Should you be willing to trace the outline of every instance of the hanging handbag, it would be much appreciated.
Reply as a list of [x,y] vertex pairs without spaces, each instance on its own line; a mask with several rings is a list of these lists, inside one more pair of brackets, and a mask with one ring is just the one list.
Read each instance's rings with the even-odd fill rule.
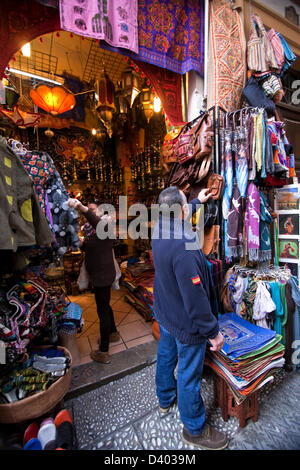
[[199,123],[194,135],[194,159],[201,159],[211,154],[213,149],[214,141],[213,123],[210,114],[206,113],[200,123]]
[[85,262],[84,258],[81,266],[80,271],[80,273],[77,282],[78,287],[80,291],[87,290],[89,286],[90,281],[88,273],[86,269]]
[[195,141],[195,135],[200,132],[202,125],[205,121],[207,113],[203,113],[192,121],[184,126],[178,136],[174,141],[173,147],[177,162],[181,164],[181,165],[193,159],[195,155],[194,149]]
[[256,72],[266,72],[272,69],[278,70],[278,63],[277,63],[273,47],[270,41],[266,31],[260,18],[257,14],[253,14],[251,18],[250,34],[250,38],[247,45],[247,59],[248,67],[251,71]]
[[260,108],[264,108],[269,116],[274,116],[276,110],[275,103],[270,99],[266,95],[263,89],[259,84],[255,78],[252,75],[247,82],[244,88],[242,93],[245,98],[249,104],[251,106]]
[[224,178],[220,175],[213,173],[209,176],[207,183],[207,187],[212,194],[211,198],[214,200],[218,200],[222,196],[224,183]]

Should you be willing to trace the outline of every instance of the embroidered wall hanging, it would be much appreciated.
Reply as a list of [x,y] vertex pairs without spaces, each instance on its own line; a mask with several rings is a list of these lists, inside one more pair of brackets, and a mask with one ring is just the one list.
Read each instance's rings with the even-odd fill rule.
[[246,44],[244,31],[240,16],[236,10],[232,10],[230,3],[226,0],[214,0],[210,5],[210,34],[208,61],[208,107],[219,105],[229,112],[240,108],[240,101],[246,78]]

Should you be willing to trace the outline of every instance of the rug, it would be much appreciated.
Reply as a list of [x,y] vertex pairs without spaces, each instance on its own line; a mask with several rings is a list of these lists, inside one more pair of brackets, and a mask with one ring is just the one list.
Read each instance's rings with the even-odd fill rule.
[[145,74],[150,81],[155,91],[161,100],[162,106],[167,117],[172,125],[180,126],[184,124],[182,117],[181,83],[181,75],[145,62],[135,61],[135,62]]
[[246,41],[242,22],[239,13],[231,9],[229,0],[214,0],[210,5],[210,22],[209,43],[208,66],[208,108],[215,106],[220,106],[228,112],[234,111],[240,108],[240,102],[246,79]]

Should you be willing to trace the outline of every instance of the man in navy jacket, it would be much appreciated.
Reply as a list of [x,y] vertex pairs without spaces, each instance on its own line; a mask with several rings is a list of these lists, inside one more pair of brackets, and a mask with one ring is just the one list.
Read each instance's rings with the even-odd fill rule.
[[[224,339],[219,331],[216,302],[211,298],[212,282],[205,257],[200,247],[197,233],[193,231],[189,220],[197,205],[206,202],[209,198],[208,190],[202,190],[196,199],[190,202],[190,212],[187,204],[186,195],[174,186],[162,191],[158,200],[161,212],[152,236],[152,251],[155,270],[154,291],[154,311],[160,327],[160,338],[158,347],[156,377],[156,389],[161,412],[166,413],[177,399],[181,419],[184,425],[183,438],[185,442],[206,449],[223,449],[229,444],[225,435],[209,426],[206,422],[205,408],[200,391],[207,339],[211,344],[211,350],[216,351],[223,347]],[[177,380],[173,374],[178,362]],[[171,207],[176,210],[170,214]]]

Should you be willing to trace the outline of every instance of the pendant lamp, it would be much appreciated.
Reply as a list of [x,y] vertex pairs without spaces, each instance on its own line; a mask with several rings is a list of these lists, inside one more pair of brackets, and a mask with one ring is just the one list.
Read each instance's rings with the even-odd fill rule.
[[76,104],[76,100],[73,94],[69,92],[62,87],[57,86],[51,87],[45,85],[41,85],[36,88],[30,90],[30,95],[34,103],[39,107],[54,116],[68,111],[74,108]]

